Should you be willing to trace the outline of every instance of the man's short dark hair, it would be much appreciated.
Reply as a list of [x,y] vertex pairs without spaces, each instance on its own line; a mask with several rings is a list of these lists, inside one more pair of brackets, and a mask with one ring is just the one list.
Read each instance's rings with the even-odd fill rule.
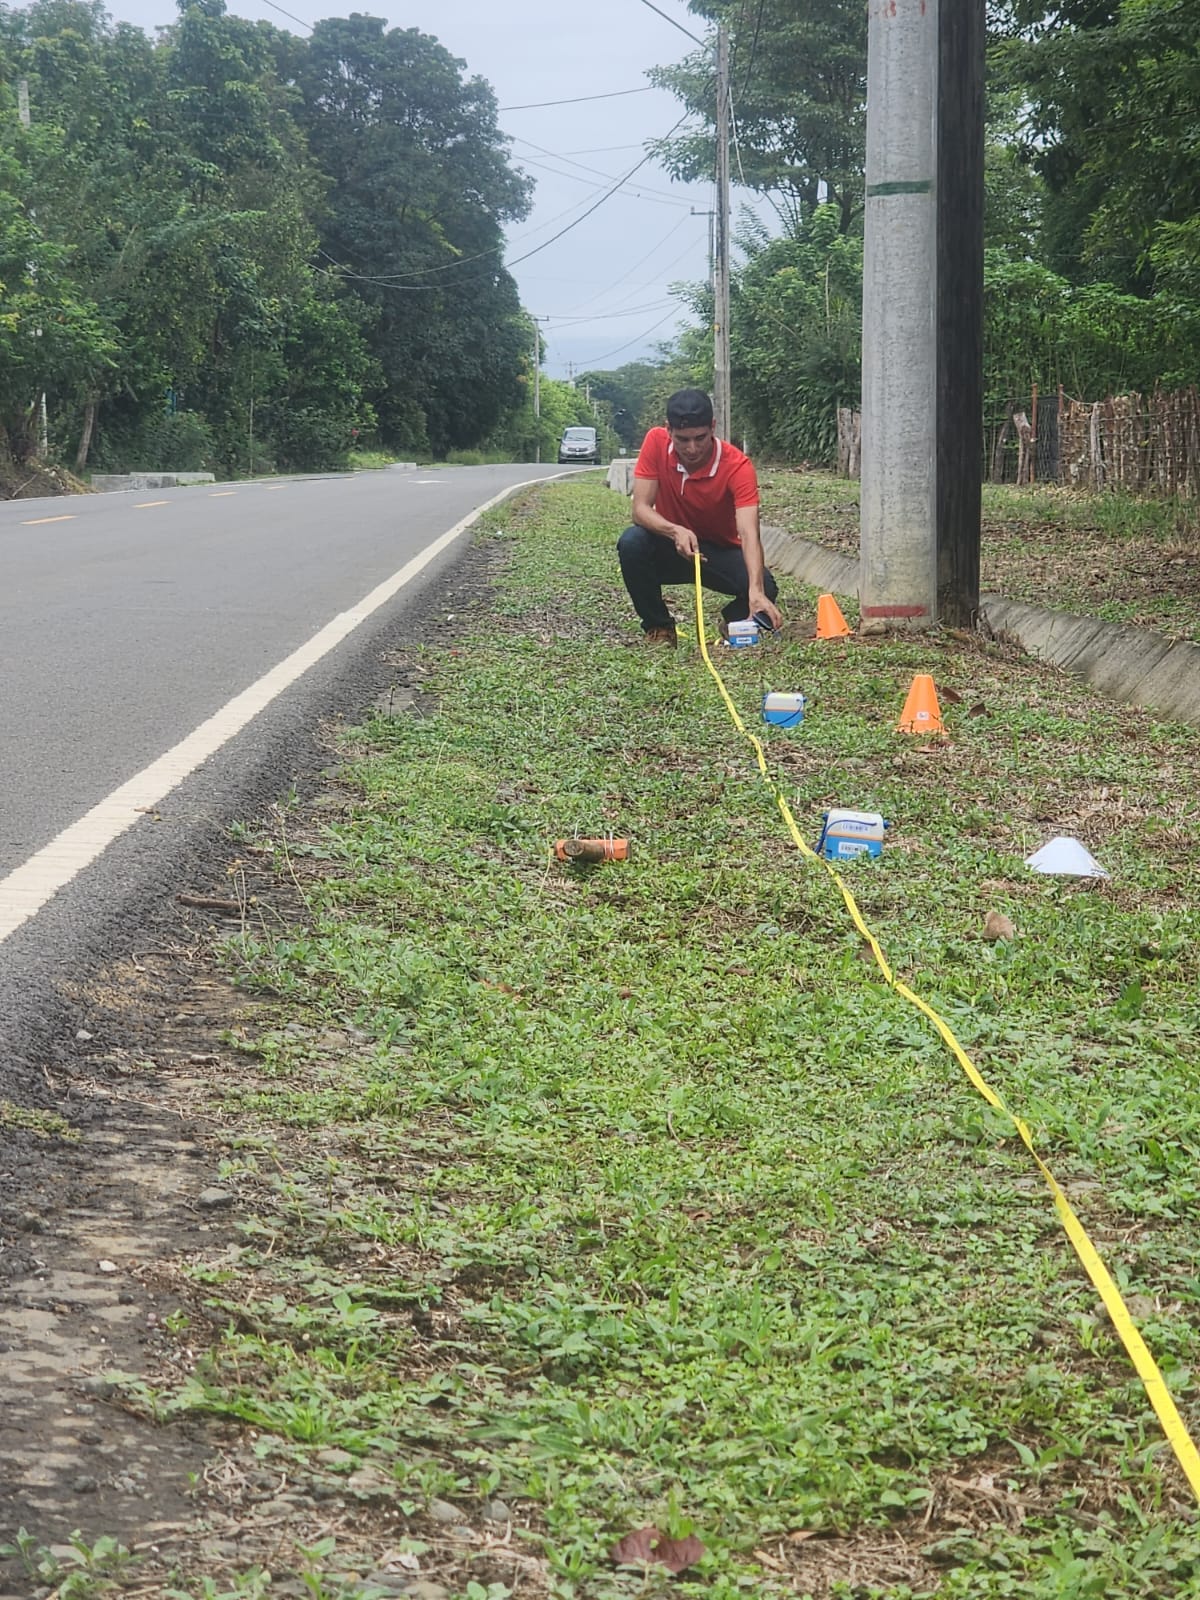
[[669,428],[691,428],[712,426],[714,418],[713,406],[709,396],[697,388],[686,388],[673,393],[667,400],[666,415]]

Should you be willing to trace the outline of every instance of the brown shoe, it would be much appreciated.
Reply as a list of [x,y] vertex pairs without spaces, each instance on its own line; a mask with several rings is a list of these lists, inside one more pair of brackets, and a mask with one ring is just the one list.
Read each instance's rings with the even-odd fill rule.
[[645,641],[652,645],[663,645],[674,649],[677,645],[677,632],[675,626],[653,628],[645,631]]

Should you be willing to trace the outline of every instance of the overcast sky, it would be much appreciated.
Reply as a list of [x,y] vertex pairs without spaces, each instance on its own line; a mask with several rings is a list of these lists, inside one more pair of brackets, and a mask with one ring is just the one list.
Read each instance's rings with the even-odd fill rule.
[[[495,88],[502,111],[499,124],[512,139],[512,158],[537,184],[530,218],[509,230],[509,259],[534,249],[567,224],[640,159],[645,141],[666,134],[683,110],[669,92],[646,88],[646,69],[675,61],[694,48],[686,37],[642,0],[608,0],[605,4],[541,0],[392,0],[380,5],[323,0],[228,0],[230,12],[305,32],[298,24],[358,11],[384,16],[392,27],[416,27],[434,36]],[[615,366],[647,354],[687,319],[667,293],[670,282],[707,277],[708,217],[711,201],[711,185],[681,185],[651,162],[629,184],[558,241],[513,268],[526,309],[551,321],[542,324],[549,374],[566,377],[569,367]],[[177,16],[172,0],[107,0],[112,16],[151,31]],[[655,4],[693,34],[704,28],[680,0],[655,0]],[[628,91],[644,91],[592,102],[522,109],[530,103]]]

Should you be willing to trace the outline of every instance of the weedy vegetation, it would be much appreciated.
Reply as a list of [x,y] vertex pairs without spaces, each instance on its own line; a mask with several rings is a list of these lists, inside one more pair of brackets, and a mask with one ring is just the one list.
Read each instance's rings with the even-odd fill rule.
[[[366,1469],[417,1532],[432,1501],[449,1501],[473,1527],[496,1495],[512,1510],[511,1538],[444,1556],[459,1594],[579,1597],[776,1595],[1129,1600],[1200,1593],[1197,1511],[1138,1382],[1060,1230],[1043,1183],[1005,1121],[978,1099],[930,1026],[883,985],[824,871],[798,858],[693,646],[656,654],[643,647],[618,584],[614,547],[625,504],[593,482],[537,490],[487,519],[477,550],[497,571],[495,594],[457,646],[413,653],[436,710],[377,719],[347,737],[341,814],[294,809],[260,846],[305,911],[280,937],[238,935],[225,954],[240,983],[263,999],[256,1026],[235,1032],[222,1105],[231,1133],[228,1174],[258,1200],[236,1249],[190,1270],[222,1334],[185,1379],[153,1396],[160,1413],[201,1412],[240,1422],[296,1482],[332,1451],[347,1474]],[[802,728],[767,734],[772,768],[813,842],[830,805],[881,811],[892,823],[882,860],[845,869],[897,972],[943,1013],[987,1077],[1024,1118],[1115,1275],[1185,1415],[1200,1420],[1195,1220],[1200,1199],[1197,972],[1200,740],[998,647],[934,636],[920,641],[776,642],[719,657],[736,703],[753,726],[764,689],[803,689],[810,701]],[[645,1523],[705,1548],[683,1574],[615,1567],[610,1546]],[[1022,858],[1056,832],[1079,835],[1113,876],[1100,885],[1036,877]],[[894,731],[913,672],[935,673],[950,737],[923,745]],[[551,842],[575,832],[631,838],[631,861],[581,871],[551,861]],[[1012,940],[981,937],[989,909],[1012,919]],[[789,611],[811,610],[812,594],[792,589]]]
[[[1172,638],[1200,641],[1200,512],[1194,499],[1140,498],[1121,493],[1081,493],[1050,484],[1028,488],[986,484],[983,490],[982,586],[1010,598],[1114,622],[1150,627]],[[858,483],[822,473],[778,468],[763,474],[763,519],[836,549],[857,553],[859,530]]]

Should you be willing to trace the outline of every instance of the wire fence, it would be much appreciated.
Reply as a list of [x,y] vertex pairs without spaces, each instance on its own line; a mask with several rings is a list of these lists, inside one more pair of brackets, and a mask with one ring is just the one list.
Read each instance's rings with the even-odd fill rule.
[[[1194,386],[1183,390],[1125,394],[1091,402],[1074,399],[1059,389],[1043,395],[1035,388],[1027,399],[1012,401],[985,418],[983,471],[986,481],[1024,486],[1049,483],[1090,490],[1117,490],[1134,495],[1200,497],[1200,391]],[[858,477],[861,442],[860,413],[841,408],[838,413],[838,471],[841,476]]]

